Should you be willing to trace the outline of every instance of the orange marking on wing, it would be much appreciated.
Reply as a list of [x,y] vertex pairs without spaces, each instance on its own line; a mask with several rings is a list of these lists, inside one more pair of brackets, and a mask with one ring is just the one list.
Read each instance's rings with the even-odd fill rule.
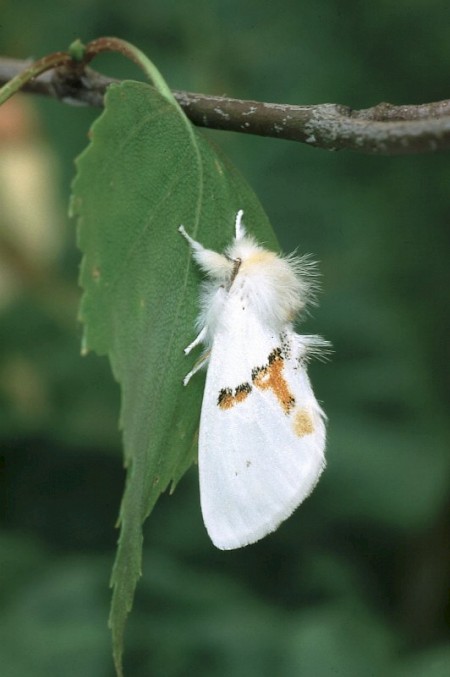
[[295,405],[295,399],[289,388],[288,384],[283,374],[284,364],[284,360],[279,347],[269,355],[268,364],[262,367],[255,368],[252,373],[252,381],[255,386],[262,390],[271,389],[274,393],[281,405],[287,415]]
[[251,387],[249,383],[245,383],[238,386],[234,391],[230,388],[223,389],[219,392],[218,401],[217,403],[220,408],[225,410],[230,409],[236,404],[245,400],[251,391]]
[[306,408],[300,408],[295,412],[293,424],[293,428],[295,433],[298,437],[302,437],[314,433],[314,427],[312,419],[310,414]]

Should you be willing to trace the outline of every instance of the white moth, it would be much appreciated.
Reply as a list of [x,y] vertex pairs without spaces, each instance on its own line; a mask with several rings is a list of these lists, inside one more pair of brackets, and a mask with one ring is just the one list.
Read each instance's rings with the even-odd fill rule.
[[199,437],[199,465],[201,508],[205,525],[214,546],[225,550],[238,548],[257,541],[276,529],[312,491],[325,465],[325,416],[313,393],[306,370],[307,358],[329,344],[318,336],[300,336],[293,331],[292,322],[311,297],[314,287],[312,264],[307,258],[293,255],[283,257],[263,248],[244,230],[241,209],[236,216],[235,240],[222,254],[206,249],[187,234],[183,226],[178,229],[191,246],[194,259],[210,279],[203,284],[197,337],[185,350],[186,354],[202,343],[207,350],[184,379],[184,385],[203,366],[208,365],[201,415]]

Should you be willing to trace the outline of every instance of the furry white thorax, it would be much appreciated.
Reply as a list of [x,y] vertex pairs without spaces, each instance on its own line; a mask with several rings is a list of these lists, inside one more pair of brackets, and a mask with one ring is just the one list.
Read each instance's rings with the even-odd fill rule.
[[203,283],[200,299],[201,311],[197,321],[198,328],[208,327],[207,342],[210,344],[215,334],[223,324],[232,321],[234,314],[232,310],[233,305],[240,303],[259,318],[262,324],[277,333],[292,323],[298,314],[312,298],[314,291],[314,265],[307,257],[289,256],[281,256],[260,246],[251,236],[247,235],[238,214],[235,238],[223,254],[202,248],[193,247],[193,257],[210,279]]

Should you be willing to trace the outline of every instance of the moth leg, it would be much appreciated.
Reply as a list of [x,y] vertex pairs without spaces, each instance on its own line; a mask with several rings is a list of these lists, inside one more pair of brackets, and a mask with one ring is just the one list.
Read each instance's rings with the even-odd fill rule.
[[192,350],[194,348],[204,341],[203,340],[206,336],[207,332],[207,328],[208,327],[204,326],[198,335],[184,350],[184,352],[187,356]]
[[[183,384],[186,386],[194,374],[202,368],[205,364],[209,358],[209,350],[207,353],[201,356],[195,364],[193,368],[186,376],[183,381]],[[208,327],[204,326],[192,343],[187,346],[184,350],[185,355],[189,354],[195,347],[202,343],[207,333],[207,328]]]
[[186,386],[189,382],[193,375],[194,375],[206,364],[209,359],[210,351],[201,356],[194,366],[192,370],[187,374],[183,380],[183,385]]

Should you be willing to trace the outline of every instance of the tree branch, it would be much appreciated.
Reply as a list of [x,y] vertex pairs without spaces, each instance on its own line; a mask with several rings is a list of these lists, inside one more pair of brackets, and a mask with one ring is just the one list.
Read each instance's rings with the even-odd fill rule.
[[[383,102],[369,109],[355,110],[341,104],[295,105],[247,101],[174,90],[173,94],[189,119],[198,126],[298,141],[323,149],[334,150],[346,149],[372,154],[391,155],[420,153],[450,149],[450,100],[418,105],[394,105]],[[65,69],[49,71],[25,85],[24,91],[47,95],[69,104],[102,107],[104,94],[108,85],[118,81],[106,77],[87,67],[81,77]],[[6,58],[0,60],[0,85],[5,83],[24,69],[30,62]]]

